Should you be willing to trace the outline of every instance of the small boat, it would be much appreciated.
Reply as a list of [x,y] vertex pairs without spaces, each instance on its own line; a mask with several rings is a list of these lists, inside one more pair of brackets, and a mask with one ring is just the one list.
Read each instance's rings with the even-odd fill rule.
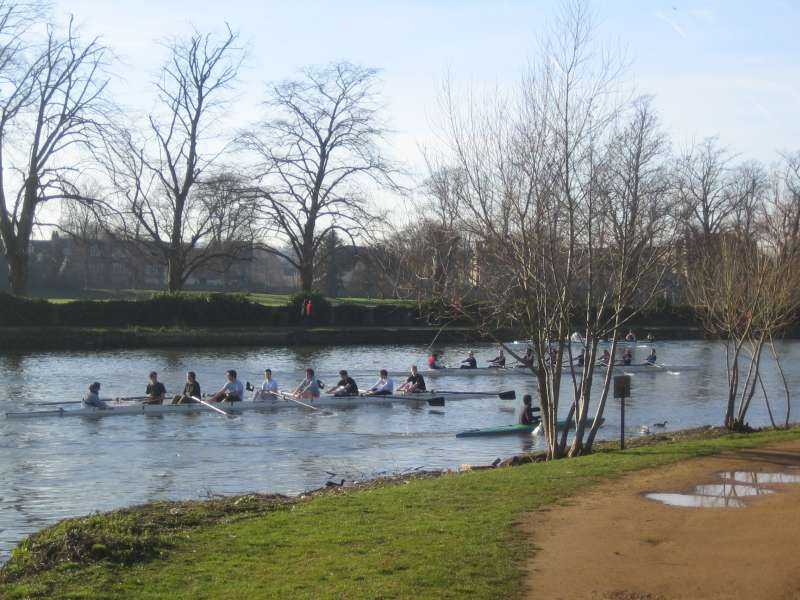
[[[7,412],[5,418],[14,419],[58,417],[99,417],[135,415],[191,414],[215,411],[210,406],[198,403],[184,404],[168,404],[156,405],[126,402],[107,401],[110,408],[83,407],[74,409],[59,408],[39,411]],[[349,396],[341,397],[324,395],[312,403],[307,400],[301,401],[316,408],[339,408],[348,406],[405,403],[413,404],[426,403],[435,406],[443,406],[447,401],[489,398],[495,396],[505,399],[512,399],[516,396],[514,391],[498,392],[466,392],[452,391],[388,395],[384,396]],[[277,409],[302,407],[301,403],[293,401],[288,397],[280,397],[273,400],[258,401],[220,402],[212,405],[223,411],[236,414],[248,411],[267,411]]]
[[[456,434],[456,438],[475,437],[482,437],[538,433],[541,427],[541,420],[536,416],[534,423],[528,425],[518,424],[501,426],[489,428],[471,429]],[[557,422],[557,427],[560,431],[566,428],[574,429],[575,425],[574,420],[565,421],[565,419]],[[591,421],[587,421],[587,427],[591,427]],[[601,426],[605,420],[601,419]]]
[[[522,366],[517,367],[491,367],[465,368],[451,367],[436,369],[429,369],[420,371],[425,377],[448,376],[456,375],[461,376],[493,376],[524,375],[531,376],[532,372],[529,368]],[[398,377],[408,376],[408,372],[402,372],[396,371],[390,373],[391,376]]]

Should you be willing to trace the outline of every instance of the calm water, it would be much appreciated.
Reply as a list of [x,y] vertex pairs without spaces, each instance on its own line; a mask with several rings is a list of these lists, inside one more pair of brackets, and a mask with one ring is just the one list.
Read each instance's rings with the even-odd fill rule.
[[[399,405],[335,410],[332,415],[289,408],[232,419],[211,414],[85,419],[0,420],[0,561],[21,537],[62,518],[158,499],[198,498],[210,493],[233,493],[256,490],[293,494],[323,485],[330,478],[355,478],[419,468],[454,468],[463,463],[482,464],[536,447],[542,442],[530,436],[456,439],[454,434],[463,429],[514,423],[519,401],[491,400],[451,402],[435,409]],[[181,390],[186,369],[195,370],[206,393],[222,385],[224,369],[237,368],[241,379],[258,383],[263,368],[269,365],[284,388],[298,383],[305,365],[313,365],[322,379],[331,384],[340,368],[348,368],[363,388],[373,383],[379,366],[397,370],[425,361],[425,346],[362,346],[341,348],[208,350],[188,351],[164,350],[66,353],[0,354],[0,412],[25,409],[28,402],[80,398],[87,385],[95,378],[103,383],[103,396],[142,395],[148,371],[157,369],[170,394]],[[721,422],[723,412],[724,368],[722,348],[706,342],[666,342],[658,344],[659,360],[667,364],[696,364],[701,368],[676,375],[661,372],[636,374],[626,420],[629,433],[636,436],[641,425],[668,420],[668,430]],[[536,388],[526,377],[501,375],[428,380],[436,389],[515,389],[519,396]],[[800,387],[800,343],[787,343],[782,349],[792,389]],[[781,415],[784,411],[773,363],[766,361],[764,381]],[[610,401],[603,437],[619,436],[618,403]],[[752,425],[768,424],[763,401],[756,399],[750,419]],[[451,364],[467,353],[467,346],[446,347]],[[475,346],[480,363],[495,355],[492,346]],[[636,352],[641,360],[647,350],[641,346]]]

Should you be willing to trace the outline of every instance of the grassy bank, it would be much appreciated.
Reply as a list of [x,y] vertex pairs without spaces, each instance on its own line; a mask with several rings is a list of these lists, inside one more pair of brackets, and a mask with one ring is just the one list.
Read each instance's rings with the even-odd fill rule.
[[738,448],[800,438],[800,428],[795,430],[675,441],[617,451],[604,451],[584,458],[371,485],[365,489],[327,493],[293,501],[271,497],[250,496],[208,503],[162,503],[64,522],[42,532],[20,545],[0,574],[0,597],[125,598],[383,597],[441,598],[446,597],[493,598],[515,596],[522,587],[522,558],[533,550],[515,526],[524,514],[560,501],[603,479],[616,477],[631,471]]

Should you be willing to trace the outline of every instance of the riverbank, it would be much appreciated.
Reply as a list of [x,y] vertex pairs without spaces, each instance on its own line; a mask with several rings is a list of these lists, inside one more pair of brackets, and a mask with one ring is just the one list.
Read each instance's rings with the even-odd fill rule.
[[800,439],[800,427],[787,431],[768,431],[742,436],[702,430],[646,440],[624,452],[607,449],[579,459],[525,464],[514,468],[483,469],[434,477],[418,476],[372,482],[362,488],[335,487],[327,491],[291,499],[280,496],[249,495],[206,502],[156,503],[106,514],[68,520],[43,531],[18,546],[10,562],[0,571],[0,596],[11,598],[42,597],[127,598],[360,597],[515,597],[523,592],[525,561],[534,548],[517,524],[536,510],[545,509],[604,480],[635,471],[726,451]]

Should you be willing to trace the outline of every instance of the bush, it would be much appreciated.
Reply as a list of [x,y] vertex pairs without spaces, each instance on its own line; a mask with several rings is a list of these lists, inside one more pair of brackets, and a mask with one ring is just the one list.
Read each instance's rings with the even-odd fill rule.
[[[296,294],[291,298],[289,306],[289,321],[293,324],[329,324],[331,316],[331,304],[320,292],[312,292],[310,293],[300,293]],[[312,311],[310,320],[306,321],[303,310],[304,304],[309,299],[312,305]]]
[[34,300],[18,297],[0,291],[0,325],[5,326],[48,325],[54,321],[56,305],[43,300]]

